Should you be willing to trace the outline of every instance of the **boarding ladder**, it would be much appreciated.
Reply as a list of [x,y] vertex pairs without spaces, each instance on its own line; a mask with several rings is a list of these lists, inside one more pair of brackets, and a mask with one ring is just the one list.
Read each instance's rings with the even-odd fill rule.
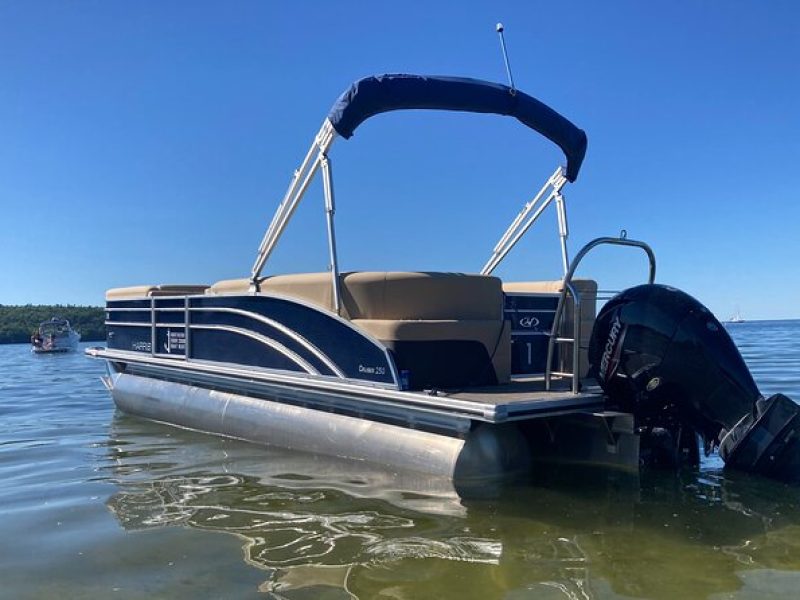
[[[571,378],[571,391],[577,394],[580,390],[580,375],[581,305],[581,297],[573,283],[573,276],[582,259],[593,249],[601,245],[614,245],[640,248],[647,254],[649,262],[649,274],[648,283],[652,284],[655,279],[656,266],[654,253],[648,244],[641,241],[627,239],[627,234],[624,229],[617,238],[611,237],[600,237],[589,242],[580,250],[571,263],[563,279],[555,314],[552,329],[549,335],[547,358],[545,370],[545,389],[550,391],[553,378]],[[568,370],[566,359],[560,361],[559,370],[553,370],[553,360],[556,344],[571,345],[572,369]],[[564,317],[568,295],[573,301],[573,320],[572,337],[567,337],[565,332],[567,321]]]

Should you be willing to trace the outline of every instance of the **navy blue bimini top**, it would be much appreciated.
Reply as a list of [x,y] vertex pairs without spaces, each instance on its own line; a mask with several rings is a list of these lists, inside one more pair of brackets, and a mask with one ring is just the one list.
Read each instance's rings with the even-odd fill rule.
[[584,131],[543,103],[524,93],[504,85],[468,78],[398,74],[388,74],[362,78],[341,95],[332,108],[328,117],[337,133],[348,140],[360,124],[374,115],[394,110],[415,109],[432,109],[497,114],[511,116],[549,139],[561,148],[567,159],[567,180],[574,181],[577,177],[587,149],[587,137]]

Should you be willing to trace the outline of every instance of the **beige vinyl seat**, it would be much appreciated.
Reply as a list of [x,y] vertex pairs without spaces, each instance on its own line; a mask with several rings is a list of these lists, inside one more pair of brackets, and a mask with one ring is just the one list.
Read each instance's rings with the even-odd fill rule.
[[[380,341],[392,351],[399,370],[408,370],[412,388],[439,387],[457,387],[507,382],[510,374],[510,325],[503,320],[503,296],[500,279],[494,277],[454,273],[406,272],[354,272],[341,274],[341,316]],[[334,310],[330,273],[307,273],[267,277],[258,281],[261,294],[279,295],[307,302],[330,311]],[[249,293],[254,291],[250,279],[218,281],[205,292],[216,295]]]
[[208,285],[200,284],[161,284],[157,285],[144,285],[114,288],[107,290],[105,297],[106,301],[111,301],[137,299],[148,297],[179,296],[204,294],[209,287]]

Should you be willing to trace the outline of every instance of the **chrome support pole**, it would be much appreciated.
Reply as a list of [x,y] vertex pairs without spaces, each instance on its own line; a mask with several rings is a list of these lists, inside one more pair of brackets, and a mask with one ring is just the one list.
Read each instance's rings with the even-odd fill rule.
[[505,232],[493,250],[493,254],[499,253],[513,233],[513,232],[530,212],[536,204],[544,195],[551,184],[552,176],[545,183],[539,191],[523,208]]
[[[569,342],[570,338],[558,338],[558,331],[565,304],[562,300],[566,298],[567,292],[573,299],[574,307],[573,324],[573,367],[572,384],[571,389],[573,393],[579,393],[579,377],[575,370],[578,368],[580,331],[581,301],[580,295],[570,281],[566,281],[561,292],[554,319],[553,328],[548,343],[548,349],[545,373],[545,390],[550,392],[552,377],[552,362],[556,342]],[[559,366],[561,373],[566,373],[566,363]]]
[[265,234],[259,247],[259,252],[263,251],[266,246],[268,241],[272,236],[278,223],[283,219],[285,211],[290,201],[294,195],[300,182],[301,175],[305,173],[311,163],[316,148],[316,144],[312,144],[299,168],[294,171],[292,179],[282,201]]
[[[480,273],[484,275],[490,275],[510,251],[536,221],[549,204],[553,201],[567,182],[563,167],[559,166],[532,200],[527,203],[510,225],[494,248],[492,254]],[[548,189],[552,191],[545,197]]]
[[[254,274],[257,268],[259,273],[266,259],[262,257],[267,247],[271,244],[277,230],[281,227],[281,223],[291,216],[294,209],[293,205],[296,197],[296,193],[302,177],[307,171],[312,162],[316,148],[316,142],[309,149],[300,167],[294,171],[292,179],[286,192],[259,246],[258,255],[256,264],[253,268]],[[287,210],[289,213],[287,217]]]
[[335,201],[330,160],[326,155],[320,154],[319,160],[321,164],[325,202],[325,208],[329,247],[330,267],[332,281],[333,303],[333,308],[337,314],[341,314],[341,295],[337,252],[334,223],[335,205]]
[[150,301],[150,308],[151,330],[151,356],[155,356],[157,338],[156,319],[155,302],[155,298],[151,296]]
[[286,226],[293,215],[302,197],[310,184],[320,165],[318,156],[311,164],[309,169],[305,177],[299,187],[286,206],[281,205],[272,225],[273,229],[264,248],[259,255],[253,268],[251,276],[252,281],[256,281],[260,275],[265,264],[275,247]]
[[566,209],[566,200],[560,192],[555,192],[555,196],[557,212],[563,269],[565,276],[569,268],[569,263],[567,243],[569,232]]
[[580,346],[582,333],[581,329],[582,317],[582,305],[580,296],[574,288],[572,291],[575,299],[574,308],[573,336],[574,340],[572,347],[572,369],[573,373],[572,382],[572,392],[576,394],[580,391],[580,370],[581,366],[580,361]]
[[184,360],[189,360],[191,347],[190,349],[190,301],[188,295],[184,300]]
[[264,265],[274,249],[279,239],[320,166],[320,156],[325,155],[335,139],[336,133],[330,121],[326,119],[301,165],[295,172],[286,193],[277,210],[260,244],[256,259],[251,272],[251,281],[255,285],[263,269]]
[[553,194],[551,193],[528,219],[525,223],[520,225],[514,234],[504,247],[489,260],[481,271],[481,275],[490,275],[510,251],[527,232],[553,200]]

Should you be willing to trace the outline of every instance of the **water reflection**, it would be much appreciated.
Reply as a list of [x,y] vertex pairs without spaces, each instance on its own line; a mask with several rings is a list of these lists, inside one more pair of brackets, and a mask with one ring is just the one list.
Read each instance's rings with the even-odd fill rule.
[[[562,471],[502,490],[495,498],[460,499],[449,482],[384,470],[357,463],[269,449],[180,430],[120,415],[114,418],[104,470],[118,488],[107,504],[126,531],[181,526],[238,536],[242,543],[244,561],[266,573],[261,592],[280,598],[419,598],[444,596],[466,598],[643,598],[710,597],[714,594],[747,594],[775,577],[758,577],[759,572],[800,570],[800,514],[797,488],[745,475],[723,474],[714,463],[699,471],[647,474],[639,479],[607,473]],[[800,583],[797,573],[782,573],[785,594]]]

